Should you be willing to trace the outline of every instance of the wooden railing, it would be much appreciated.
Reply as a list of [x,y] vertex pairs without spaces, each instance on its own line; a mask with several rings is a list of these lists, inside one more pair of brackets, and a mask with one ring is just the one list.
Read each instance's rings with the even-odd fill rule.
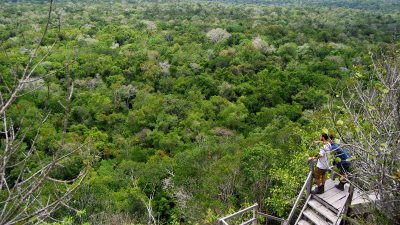
[[242,225],[246,225],[250,224],[255,225],[258,223],[257,215],[258,215],[262,216],[268,220],[273,220],[282,223],[284,222],[284,219],[269,215],[258,211],[258,204],[254,204],[254,205],[239,211],[235,213],[220,219],[219,220],[219,224],[222,225],[229,225],[227,222],[228,219],[231,219],[238,216],[251,211],[252,213],[252,218],[249,220],[242,223],[240,224]]
[[314,166],[315,162],[311,161],[309,161],[309,167],[310,169],[306,180],[296,200],[288,217],[284,222],[283,224],[285,225],[289,225],[293,217],[294,216],[302,198],[304,195],[304,191],[306,194],[306,198],[310,195],[312,186],[312,175],[314,168]]
[[347,224],[346,220],[343,221],[343,223],[341,222],[348,213],[348,211],[351,204],[355,188],[353,183],[355,179],[351,176],[347,178],[347,182],[348,181],[350,185],[348,190],[349,194],[347,197],[346,201],[343,207],[339,212],[338,215],[338,219],[335,223],[335,225],[342,224],[340,223],[344,224]]

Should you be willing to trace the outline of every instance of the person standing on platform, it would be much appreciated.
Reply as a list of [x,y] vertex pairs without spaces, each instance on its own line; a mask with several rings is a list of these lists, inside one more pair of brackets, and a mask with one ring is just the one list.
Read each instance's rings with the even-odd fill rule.
[[322,133],[319,141],[314,142],[317,144],[321,144],[322,146],[319,151],[319,155],[315,157],[309,157],[309,160],[317,160],[317,164],[316,167],[313,172],[313,177],[317,185],[317,187],[313,190],[312,191],[313,194],[320,194],[324,193],[324,187],[326,180],[326,174],[329,169],[329,165],[328,153],[329,155],[332,149],[331,144],[328,136],[326,133]]

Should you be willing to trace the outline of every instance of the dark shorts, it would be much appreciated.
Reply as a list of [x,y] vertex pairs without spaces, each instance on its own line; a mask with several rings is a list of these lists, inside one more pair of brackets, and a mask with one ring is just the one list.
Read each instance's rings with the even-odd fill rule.
[[319,167],[316,167],[313,172],[313,176],[316,180],[317,179],[325,175],[327,171],[328,170],[317,168]]

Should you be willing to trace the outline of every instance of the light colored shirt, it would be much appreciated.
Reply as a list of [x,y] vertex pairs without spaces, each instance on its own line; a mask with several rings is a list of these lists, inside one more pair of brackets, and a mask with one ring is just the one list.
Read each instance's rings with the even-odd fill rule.
[[328,154],[330,154],[332,149],[331,144],[329,143],[327,143],[321,148],[319,153],[320,157],[318,160],[317,165],[318,168],[326,170],[329,169],[329,163]]

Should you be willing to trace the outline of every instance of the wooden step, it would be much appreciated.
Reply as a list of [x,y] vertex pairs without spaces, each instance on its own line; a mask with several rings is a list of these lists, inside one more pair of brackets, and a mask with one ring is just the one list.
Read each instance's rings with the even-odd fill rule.
[[315,224],[318,225],[328,225],[333,224],[326,221],[326,220],[322,218],[310,208],[307,208],[303,213],[305,216]]
[[302,216],[302,215],[304,211],[305,210],[309,207],[308,204],[308,202],[311,200],[312,196],[313,195],[309,195],[303,207],[302,208],[301,212],[300,212],[299,216],[296,221],[295,224],[298,224],[301,219],[303,219]]
[[326,218],[330,220],[333,223],[335,223],[338,217],[336,216],[334,212],[333,212],[329,209],[324,206],[324,205],[320,203],[316,200],[315,199],[311,199],[308,203],[315,211],[322,215]]
[[297,225],[310,225],[312,224],[307,221],[302,219],[303,220],[298,221]]
[[337,214],[339,212],[338,209],[328,203],[323,199],[319,196],[317,195],[313,195],[313,199],[317,200],[320,204],[324,205],[325,207],[329,209],[335,214]]

